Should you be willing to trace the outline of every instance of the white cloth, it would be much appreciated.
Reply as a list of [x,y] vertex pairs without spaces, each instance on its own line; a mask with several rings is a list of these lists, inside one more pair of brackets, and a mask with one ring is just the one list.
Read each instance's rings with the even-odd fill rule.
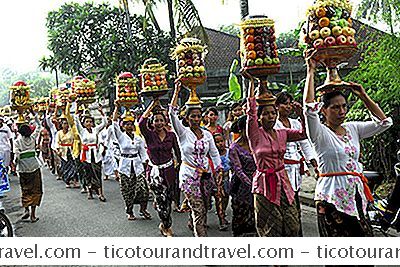
[[3,165],[4,167],[8,167],[10,163],[11,145],[13,134],[10,128],[5,124],[4,123],[0,129],[0,158],[3,159]]
[[[170,106],[169,110],[169,114],[173,130],[177,136],[179,143],[183,162],[186,162],[193,166],[199,167],[211,172],[211,168],[209,164],[208,155],[209,155],[214,165],[215,169],[221,168],[221,160],[212,135],[209,131],[202,129],[201,130],[203,134],[203,138],[199,139],[197,137],[188,127],[184,127],[178,116],[178,108]],[[179,176],[181,185],[188,179],[193,178],[195,173],[196,169],[183,163],[180,168]]]
[[[132,164],[136,175],[140,175],[145,171],[143,165],[148,159],[146,151],[144,147],[145,145],[144,141],[142,138],[135,134],[133,140],[126,133],[121,131],[120,127],[117,122],[113,122],[113,126],[112,127],[114,134],[118,141],[120,148],[121,154],[118,168],[118,172],[130,176],[131,172],[131,168]],[[134,157],[124,157],[124,154],[133,155],[137,155]]]
[[85,152],[82,148],[81,155],[82,158],[83,153],[86,153],[86,161],[87,163],[91,163],[91,155],[92,151],[94,152],[95,162],[96,163],[103,159],[102,158],[101,150],[99,148],[98,135],[100,131],[104,128],[107,122],[107,120],[105,117],[101,117],[101,123],[97,126],[93,128],[91,133],[85,128],[82,125],[77,116],[74,116],[75,123],[77,127],[78,132],[81,138],[81,141],[82,145],[95,144],[98,146],[89,146],[89,150]]
[[[286,151],[284,157],[285,159],[298,161],[304,156],[305,160],[309,161],[312,159],[317,159],[316,154],[310,143],[308,139],[295,142],[287,142]],[[299,191],[301,187],[303,177],[300,173],[300,164],[285,164],[285,170],[286,170],[293,189],[295,191]],[[301,122],[295,119],[289,118],[290,125],[290,129],[302,130]],[[282,129],[286,128],[281,121],[277,120],[275,127],[277,129]],[[303,154],[302,156],[301,151]]]
[[102,163],[103,167],[102,169],[105,175],[109,176],[115,173],[113,172],[118,169],[118,166],[115,158],[114,151],[114,142],[118,141],[116,140],[112,126],[107,127],[109,128],[104,128],[99,134],[99,141],[100,145],[104,148],[105,151]]
[[57,143],[56,139],[57,129],[51,119],[52,114],[46,114],[46,124],[49,126],[51,135],[51,146],[50,144],[51,149],[55,151],[57,148]]
[[[319,113],[322,103],[309,103],[304,107],[306,116],[307,132],[317,154],[317,159],[320,173],[347,172],[355,172],[362,173],[362,167],[359,162],[360,144],[361,140],[383,132],[389,128],[393,123],[391,117],[379,122],[375,117],[373,121],[363,122],[347,122],[342,125],[346,131],[346,135],[342,137],[337,135],[320,121]],[[366,211],[367,201],[364,192],[363,183],[358,176],[347,176],[321,177],[317,182],[315,193],[315,200],[324,200],[334,205],[340,211],[352,216],[359,218],[355,200],[355,196],[357,192],[361,195],[364,214]]]
[[[36,140],[38,136],[41,129],[39,120],[35,115],[35,120],[37,125],[34,132],[28,137],[24,137],[20,134],[14,142],[14,152],[15,156],[16,168],[17,172],[32,172],[41,167],[40,162],[36,155],[36,144]],[[33,157],[21,159],[20,158],[21,153],[25,153],[26,152],[33,152],[36,156]]]

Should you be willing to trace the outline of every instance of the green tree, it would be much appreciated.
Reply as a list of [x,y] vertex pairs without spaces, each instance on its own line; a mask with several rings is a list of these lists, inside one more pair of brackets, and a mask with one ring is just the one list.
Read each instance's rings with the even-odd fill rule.
[[360,4],[358,9],[357,16],[375,22],[382,22],[389,26],[391,33],[395,33],[395,29],[399,26],[400,16],[400,0],[363,0]]
[[238,26],[231,24],[229,25],[221,25],[219,28],[220,31],[223,32],[236,36],[240,36],[240,31]]
[[[370,39],[361,45],[365,47],[363,58],[358,67],[344,79],[351,81],[355,81],[361,83],[367,91],[371,98],[378,102],[386,114],[390,115],[394,121],[394,125],[385,133],[367,140],[363,144],[364,151],[363,160],[368,169],[383,170],[388,176],[392,172],[393,163],[396,162],[396,139],[400,138],[400,77],[397,72],[400,68],[400,38],[393,35],[385,35],[378,38],[371,37]],[[351,119],[358,120],[365,120],[370,116],[361,101],[357,101],[352,107],[349,114]],[[350,100],[356,100],[355,98]]]
[[58,69],[71,76],[79,74],[96,79],[98,87],[104,96],[108,98],[112,107],[115,96],[114,83],[116,75],[124,71],[137,72],[144,60],[150,57],[155,57],[168,64],[171,70],[173,63],[169,57],[172,41],[169,35],[163,32],[158,32],[149,24],[143,33],[143,17],[135,15],[129,17],[131,26],[129,39],[128,29],[124,15],[120,9],[104,3],[97,5],[93,3],[78,4],[74,3],[63,4],[58,10],[49,12],[46,25],[48,29],[48,48],[53,54],[49,57],[44,57],[40,63],[41,68],[51,70]]
[[[28,83],[31,87],[31,97],[45,97],[49,95],[49,91],[56,86],[55,76],[50,73],[46,72],[35,71],[29,72],[21,73],[8,69],[4,69],[0,71],[0,106],[9,105],[9,88],[15,81],[22,80]],[[62,80],[66,80],[68,76],[64,75],[60,75]]]

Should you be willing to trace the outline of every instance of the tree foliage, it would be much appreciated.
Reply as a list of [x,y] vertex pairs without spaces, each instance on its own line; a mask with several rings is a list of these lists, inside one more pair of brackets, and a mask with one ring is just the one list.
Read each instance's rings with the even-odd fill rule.
[[52,54],[49,58],[44,57],[40,63],[41,69],[59,69],[64,73],[72,76],[79,74],[93,78],[98,82],[98,87],[113,103],[114,92],[113,85],[116,75],[124,71],[137,72],[144,60],[150,57],[155,57],[168,64],[171,69],[173,63],[169,57],[172,41],[169,35],[163,32],[156,32],[150,24],[147,25],[147,30],[143,33],[143,17],[135,15],[130,16],[131,28],[131,36],[128,35],[128,30],[123,11],[106,3],[97,5],[93,3],[66,3],[57,10],[49,12],[46,25],[48,29],[48,47]]
[[[381,106],[385,113],[391,116],[394,121],[394,125],[385,133],[375,137],[366,140],[363,144],[365,150],[363,156],[364,162],[367,168],[378,170],[384,170],[388,176],[393,169],[393,165],[396,161],[396,141],[400,136],[400,76],[398,72],[400,68],[400,38],[393,35],[385,35],[378,38],[371,38],[363,44],[365,51],[363,55],[363,59],[360,63],[358,68],[351,72],[345,79],[350,81],[354,81],[363,85],[370,97],[376,101]],[[370,116],[361,101],[357,101],[352,107],[349,114],[351,119],[358,120],[366,120]]]
[[230,34],[236,36],[240,36],[240,31],[238,27],[239,26],[233,25],[235,24],[232,24],[228,25],[222,25],[219,27],[219,31]]
[[[19,73],[10,69],[4,69],[0,71],[0,106],[9,105],[9,88],[15,81],[21,80],[26,81],[31,87],[31,98],[38,97],[48,96],[50,89],[55,88],[56,82],[55,75],[47,72],[43,72],[35,71],[23,73]],[[68,76],[61,76],[60,79],[66,79]]]
[[382,22],[389,26],[392,34],[395,33],[396,27],[400,26],[399,25],[400,17],[400,0],[362,0],[358,9],[357,16],[371,21],[376,23],[378,22]]

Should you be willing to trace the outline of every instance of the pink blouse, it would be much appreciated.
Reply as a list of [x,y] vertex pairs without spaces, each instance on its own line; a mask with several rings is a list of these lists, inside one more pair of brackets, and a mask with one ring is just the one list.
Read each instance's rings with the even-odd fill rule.
[[294,192],[291,185],[284,167],[284,157],[287,143],[304,139],[302,131],[290,129],[275,129],[277,137],[277,141],[261,127],[258,124],[256,101],[254,97],[252,97],[248,99],[248,108],[247,112],[248,116],[247,127],[246,131],[248,136],[250,149],[252,150],[254,159],[256,163],[257,169],[253,177],[252,188],[253,193],[264,195],[269,201],[279,206],[280,206],[281,194],[282,187],[290,204],[292,204],[294,199]]

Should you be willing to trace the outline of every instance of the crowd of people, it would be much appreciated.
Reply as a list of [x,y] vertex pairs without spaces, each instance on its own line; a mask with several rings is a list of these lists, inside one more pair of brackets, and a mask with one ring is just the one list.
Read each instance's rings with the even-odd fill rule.
[[[14,128],[9,118],[0,117],[0,152],[6,169],[15,165],[21,186],[22,206],[26,209],[22,218],[37,222],[36,207],[40,205],[43,192],[41,165],[47,166],[57,178],[64,181],[66,188],[78,188],[92,200],[95,194],[99,200],[106,203],[103,182],[112,176],[119,182],[127,219],[133,221],[137,219],[134,209],[135,204],[139,205],[139,216],[148,220],[152,219],[147,207],[151,194],[160,221],[159,230],[163,236],[174,236],[172,211],[184,212],[188,210],[189,217],[187,226],[196,237],[207,236],[207,213],[214,205],[218,218],[220,231],[226,231],[231,227],[233,236],[290,236],[302,236],[301,211],[299,196],[303,178],[313,179],[308,173],[315,173],[318,178],[315,193],[319,234],[323,236],[372,236],[371,228],[365,215],[367,202],[371,200],[371,194],[362,174],[363,170],[359,158],[361,152],[360,140],[383,132],[392,125],[392,121],[367,94],[361,85],[352,84],[353,92],[361,100],[372,115],[373,120],[365,122],[346,122],[347,102],[345,95],[340,91],[334,91],[323,95],[320,102],[315,101],[314,86],[315,60],[307,59],[308,68],[303,105],[295,101],[292,95],[282,91],[269,104],[257,105],[254,90],[255,78],[247,73],[250,84],[246,100],[230,105],[228,117],[224,123],[219,123],[219,111],[213,107],[203,110],[202,105],[178,106],[179,95],[182,85],[178,79],[168,110],[161,107],[158,101],[153,101],[141,115],[128,110],[121,116],[119,106],[107,117],[100,106],[99,122],[86,110],[81,110],[71,101],[60,114],[50,107],[41,119],[35,114],[35,123],[26,123]],[[233,215],[229,219],[226,210],[230,202]],[[40,149],[40,160],[37,153]]]

